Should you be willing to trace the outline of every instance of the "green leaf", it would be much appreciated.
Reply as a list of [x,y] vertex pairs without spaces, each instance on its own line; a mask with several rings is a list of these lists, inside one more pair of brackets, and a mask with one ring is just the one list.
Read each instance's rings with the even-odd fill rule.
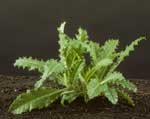
[[108,66],[112,64],[113,63],[112,59],[106,58],[104,59],[103,59],[96,64],[96,66],[99,70],[99,68]]
[[100,95],[104,93],[104,94],[112,104],[116,104],[118,101],[118,95],[115,89],[114,88],[110,88],[105,84],[101,85],[99,81],[95,79],[91,79],[91,80],[88,85],[87,88],[88,91],[87,92],[88,95],[90,99],[91,99]]
[[100,47],[98,43],[94,42],[90,41],[92,42],[89,42],[89,44],[87,48],[88,53],[89,52],[93,62],[95,64],[99,61],[106,58],[111,58],[109,59],[115,58],[113,57],[117,55],[115,53],[114,55],[116,48],[117,50],[117,47],[119,43],[119,41],[117,40],[110,39],[106,41],[104,45]]
[[79,95],[76,91],[72,90],[70,91],[66,91],[62,93],[63,95],[61,99],[61,104],[64,105],[66,103],[64,102],[72,103]]
[[24,69],[24,68],[28,68],[30,70],[37,70],[42,73],[44,70],[44,66],[45,62],[42,60],[40,61],[36,59],[31,58],[33,57],[25,58],[27,57],[22,57],[18,59],[17,59],[14,65],[14,66],[21,67]]
[[66,22],[64,22],[60,25],[61,26],[57,28],[59,29],[57,29],[59,33],[59,41],[58,42],[60,46],[59,51],[59,56],[61,60],[62,63],[65,63],[65,54],[67,47],[68,49],[69,43],[71,39],[69,36],[64,33],[65,26]]
[[33,89],[29,91],[28,91],[25,93],[20,94],[13,102],[9,108],[9,111],[15,114],[20,114],[27,111],[30,111],[37,108],[40,109],[44,107],[47,107],[48,106],[56,100],[60,95],[60,93],[64,90],[62,89],[55,89],[45,88],[41,88],[39,89]]
[[104,45],[103,47],[102,45],[102,49],[100,57],[101,55],[101,59],[104,58],[112,58],[113,57],[113,53],[115,53],[115,49],[116,50],[119,43],[119,40],[110,39],[106,41]]
[[135,92],[137,91],[137,88],[134,84],[127,80],[125,78],[120,72],[114,72],[112,73],[107,76],[106,77],[101,83],[101,84],[110,83],[117,85],[123,86],[122,87],[132,91]]
[[71,77],[72,81],[72,85],[74,86],[78,85],[77,82],[78,80],[79,82],[80,77],[81,76],[79,76],[83,69],[85,65],[86,64],[82,61],[80,61],[76,62],[76,63],[72,69],[71,70],[71,75],[72,79]]
[[89,99],[91,99],[95,97],[100,96],[102,92],[103,93],[105,91],[106,85],[101,85],[99,81],[96,79],[90,79],[92,80],[88,83],[87,88],[87,93],[89,97]]
[[58,74],[63,72],[64,71],[64,67],[63,64],[55,60],[51,59],[52,60],[48,60],[45,64],[44,68],[44,72],[41,79],[40,80],[36,82],[35,87],[38,88],[42,86],[45,80],[46,80],[53,74],[57,75]]
[[83,56],[82,58],[80,54],[78,51],[71,47],[67,47],[69,48],[66,50],[65,56],[64,54],[65,58],[65,63],[66,65],[65,66],[69,69],[75,66],[73,65],[76,65],[76,63],[82,60],[83,60]]
[[88,47],[87,45],[87,50],[89,53],[93,63],[96,64],[100,59],[101,49],[98,43],[94,42],[91,41],[91,43],[90,41]]
[[89,97],[89,99],[91,99],[95,97],[99,96],[104,93],[104,94],[112,104],[116,104],[118,100],[118,95],[115,89],[114,88],[110,88],[106,85],[108,84],[100,84],[100,82],[96,79],[91,79],[91,80],[87,86],[87,91],[88,89],[87,93]]
[[[128,80],[124,79],[121,81],[114,82],[114,84],[122,86],[122,87],[134,92],[137,92],[137,88],[136,85],[135,85],[131,82]],[[112,83],[113,83],[113,82],[112,81]]]
[[45,67],[44,72],[46,74],[45,77],[48,77],[54,73],[56,74],[64,72],[64,65],[60,62],[59,62],[56,60],[50,59],[52,60],[48,60],[46,63],[44,69]]
[[112,104],[116,104],[118,101],[118,96],[117,91],[113,88],[111,88],[107,87],[104,93],[104,94],[107,98]]
[[64,33],[64,29],[66,24],[66,22],[62,22],[64,23],[61,23],[60,27],[59,27],[56,29],[60,32],[58,33]]
[[112,60],[110,59],[104,59],[100,61],[96,64],[94,64],[96,65],[91,68],[89,68],[85,75],[85,80],[87,80],[87,81],[91,79],[89,78],[91,78],[95,75],[96,71],[100,70],[101,68],[106,67],[112,64]]
[[81,28],[78,29],[78,34],[76,35],[76,39],[83,42],[88,41],[88,37],[89,38],[86,30],[85,30]]
[[75,50],[77,50],[75,51],[79,53],[77,54],[81,54],[86,53],[87,48],[88,46],[87,41],[81,41],[78,39],[72,39],[71,41],[70,39],[69,46],[70,46]]
[[106,75],[106,79],[105,77],[103,81],[101,81],[101,84],[115,82],[120,81],[124,79],[123,75],[119,72],[114,72],[112,73],[107,76]]
[[141,41],[146,40],[146,38],[145,37],[141,37],[139,38],[134,41],[128,46],[126,48],[124,51],[120,52],[119,56],[116,62],[116,63],[113,64],[109,72],[111,73],[112,72],[117,68],[119,64],[123,61],[125,57],[129,56],[129,53],[132,51],[134,51],[134,47],[138,45]]
[[134,106],[135,106],[134,102],[130,96],[125,92],[121,90],[117,90],[118,94],[124,99],[127,101],[129,105]]

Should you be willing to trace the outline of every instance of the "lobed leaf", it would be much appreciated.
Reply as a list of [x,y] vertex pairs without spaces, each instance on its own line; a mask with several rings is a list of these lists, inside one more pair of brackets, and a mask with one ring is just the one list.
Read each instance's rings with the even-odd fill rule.
[[65,26],[66,22],[64,22],[60,25],[61,26],[57,28],[59,29],[57,29],[59,33],[59,41],[58,42],[60,46],[59,51],[59,56],[61,60],[62,63],[65,63],[65,58],[64,54],[66,50],[69,45],[69,42],[71,39],[69,36],[64,33]]
[[139,38],[134,41],[128,46],[126,48],[124,51],[120,52],[117,60],[112,66],[109,72],[111,72],[109,73],[113,72],[124,59],[126,57],[130,55],[128,54],[132,51],[134,51],[134,47],[138,45],[141,41],[146,40],[146,38],[145,37],[141,37]]
[[89,52],[92,62],[95,64],[100,60],[101,50],[101,49],[98,43],[94,42],[89,42],[89,45],[85,47],[87,47],[87,49],[88,53]]
[[[136,86],[125,78],[120,72],[116,72],[115,70],[118,66],[131,51],[133,51],[135,46],[137,46],[140,41],[145,40],[145,37],[141,37],[132,42],[129,46],[127,46],[125,50],[121,52],[116,52],[119,42],[119,40],[115,39],[110,39],[105,42],[103,46],[100,46],[97,42],[90,41],[86,30],[79,28],[77,33],[74,38],[70,38],[64,31],[66,22],[63,22],[58,29],[59,36],[59,40],[58,42],[60,46],[59,51],[59,60],[52,59],[45,62],[41,60],[33,59],[32,57],[26,58],[27,57],[20,58],[16,61],[14,65],[20,67],[27,68],[30,70],[38,70],[42,75],[40,80],[36,82],[35,87],[36,88],[19,95],[16,99],[10,106],[9,110],[15,114],[20,114],[24,112],[33,110],[34,109],[40,109],[46,107],[52,103],[61,96],[61,104],[65,105],[65,102],[71,103],[73,101],[79,96],[83,96],[85,101],[86,102],[98,96],[105,96],[112,104],[116,104],[118,100],[118,95],[123,97],[129,104],[134,105],[133,101],[127,93],[122,90],[127,89],[130,91],[136,92],[137,90]],[[60,84],[64,89],[41,88],[46,80],[51,78],[52,76],[54,82]],[[85,54],[90,54],[90,64],[86,63]],[[120,86],[124,88],[121,90],[115,86]]]
[[49,60],[45,63],[44,70],[43,74],[40,80],[36,82],[35,87],[38,88],[42,86],[45,80],[46,81],[51,75],[55,74],[56,75],[63,72],[64,71],[64,67],[63,64],[55,60],[51,59],[52,60]]
[[88,41],[89,37],[88,36],[87,31],[81,28],[78,29],[78,34],[76,34],[76,39],[83,42]]
[[42,73],[44,70],[44,66],[45,62],[42,60],[40,61],[36,59],[31,58],[33,57],[25,58],[27,57],[22,57],[18,59],[17,59],[15,63],[14,62],[14,66],[21,67],[24,69],[24,68],[28,68],[30,71],[33,70],[37,70]]
[[102,49],[100,57],[101,59],[104,58],[112,58],[113,57],[113,53],[115,53],[115,49],[116,50],[119,43],[119,40],[109,39],[109,41],[108,39],[102,47]]
[[101,83],[101,84],[110,83],[117,85],[123,86],[122,87],[132,91],[135,92],[137,91],[137,88],[134,84],[127,80],[125,78],[120,72],[114,72],[112,73],[105,78]]

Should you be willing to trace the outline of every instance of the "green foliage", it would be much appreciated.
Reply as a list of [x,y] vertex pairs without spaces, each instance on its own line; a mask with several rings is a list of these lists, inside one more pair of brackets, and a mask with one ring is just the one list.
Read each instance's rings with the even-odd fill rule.
[[24,57],[22,58],[20,58],[17,60],[16,61],[14,65],[14,66],[21,67],[24,69],[24,68],[28,68],[30,72],[32,70],[37,70],[42,73],[43,73],[44,69],[44,64],[46,63],[42,60],[40,61],[36,59],[34,59],[31,57],[28,58]]
[[40,80],[36,82],[35,87],[38,88],[42,86],[45,80],[49,78],[50,76],[53,77],[54,77],[58,74],[62,72],[63,72],[64,69],[63,64],[53,59],[46,61],[46,63],[44,65],[44,69],[43,74]]
[[38,88],[40,89],[36,89],[28,90],[27,92],[22,94],[17,97],[17,98],[12,104],[9,109],[10,110],[15,114],[19,114],[23,112],[30,111],[33,109],[37,108],[40,109],[44,107],[46,107],[50,104],[54,102],[60,95],[63,90],[61,89],[56,89],[52,88],[54,89],[48,88]]
[[128,102],[128,104],[134,106],[135,105],[134,102],[128,94],[128,93],[125,92],[121,90],[117,90],[119,96],[120,96]]
[[[41,79],[35,83],[35,88],[28,91],[24,93],[19,95],[10,106],[9,111],[15,114],[20,114],[24,112],[33,110],[34,109],[40,109],[48,106],[56,100],[60,98],[62,105],[73,102],[77,97],[83,97],[86,102],[98,96],[105,96],[112,104],[116,104],[118,101],[118,96],[120,96],[127,101],[130,105],[134,106],[134,102],[126,91],[136,92],[137,90],[136,86],[131,82],[124,77],[122,73],[116,71],[116,69],[119,65],[130,52],[133,51],[135,46],[137,46],[140,41],[145,40],[145,37],[141,37],[134,41],[128,46],[127,46],[125,50],[120,52],[116,51],[119,43],[119,39],[110,39],[105,42],[104,45],[100,45],[97,43],[90,40],[85,29],[79,28],[77,33],[74,38],[70,38],[69,36],[65,34],[64,29],[66,23],[64,21],[58,29],[59,35],[59,40],[58,42],[60,46],[59,51],[59,59],[55,60],[56,59],[52,59],[45,61],[41,60],[41,61],[31,58],[31,57],[27,58],[25,57],[17,59],[15,63],[15,66],[24,68],[28,68],[30,70],[36,70],[41,73]],[[44,82],[50,80],[62,86],[57,89],[51,87],[47,87]],[[85,54],[89,54],[90,58],[90,62],[88,65],[85,58]]]

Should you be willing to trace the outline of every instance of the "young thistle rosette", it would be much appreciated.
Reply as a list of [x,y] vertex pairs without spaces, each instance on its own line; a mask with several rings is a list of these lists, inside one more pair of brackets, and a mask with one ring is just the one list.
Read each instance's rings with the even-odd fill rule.
[[[83,97],[86,102],[98,96],[105,96],[112,104],[116,104],[118,101],[118,96],[120,96],[126,100],[130,105],[134,106],[134,102],[126,91],[136,92],[137,88],[134,84],[125,78],[122,73],[115,70],[119,65],[124,59],[124,58],[128,56],[130,52],[134,50],[134,47],[138,45],[138,43],[145,39],[145,37],[141,37],[132,42],[129,46],[126,47],[124,51],[118,52],[116,50],[119,44],[119,39],[110,39],[105,42],[102,46],[95,42],[90,40],[87,33],[85,29],[79,28],[77,33],[74,38],[70,38],[64,31],[65,25],[67,23],[63,22],[58,29],[59,35],[59,40],[58,42],[60,46],[59,51],[59,59],[51,59],[46,61],[34,59],[31,57],[27,58],[25,57],[17,59],[14,65],[18,67],[27,68],[30,70],[36,70],[41,74],[41,78],[35,84],[35,88],[28,90],[24,93],[20,94],[13,102],[9,108],[9,111],[15,114],[20,114],[24,112],[30,111],[34,109],[40,109],[48,106],[52,103],[58,99],[60,99],[62,105],[73,102],[77,97]],[[49,80],[53,81],[61,86],[57,88],[48,87],[44,84]],[[85,54],[89,54],[90,58],[90,64],[86,64]]]

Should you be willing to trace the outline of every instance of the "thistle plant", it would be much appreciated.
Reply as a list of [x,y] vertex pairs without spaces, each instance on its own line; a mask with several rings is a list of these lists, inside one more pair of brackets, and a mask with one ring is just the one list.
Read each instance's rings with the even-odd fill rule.
[[[18,58],[14,65],[18,67],[27,68],[31,71],[32,70],[37,70],[41,75],[40,79],[36,82],[33,89],[28,90],[24,93],[20,94],[13,102],[9,108],[9,111],[15,114],[20,114],[24,112],[30,111],[34,109],[40,109],[48,106],[59,98],[62,105],[71,103],[79,97],[83,97],[83,98],[86,103],[92,99],[99,96],[103,96],[107,98],[112,104],[117,104],[119,96],[126,100],[128,104],[134,106],[134,102],[130,96],[129,96],[128,92],[137,92],[137,87],[131,82],[124,77],[123,74],[116,70],[120,63],[128,56],[131,51],[133,51],[135,46],[137,46],[140,41],[145,40],[145,37],[140,37],[134,41],[122,51],[116,51],[119,44],[119,39],[109,39],[102,45],[90,40],[85,29],[79,28],[77,33],[74,38],[70,38],[64,31],[65,26],[65,22],[60,25],[58,29],[59,35],[59,40],[58,42],[60,46],[59,51],[59,59],[51,59],[46,61],[34,59],[31,57],[27,58],[27,57]],[[59,85],[57,88],[50,87],[45,84],[49,81],[52,81]],[[86,62],[85,54],[88,54],[90,57],[90,63]]]

